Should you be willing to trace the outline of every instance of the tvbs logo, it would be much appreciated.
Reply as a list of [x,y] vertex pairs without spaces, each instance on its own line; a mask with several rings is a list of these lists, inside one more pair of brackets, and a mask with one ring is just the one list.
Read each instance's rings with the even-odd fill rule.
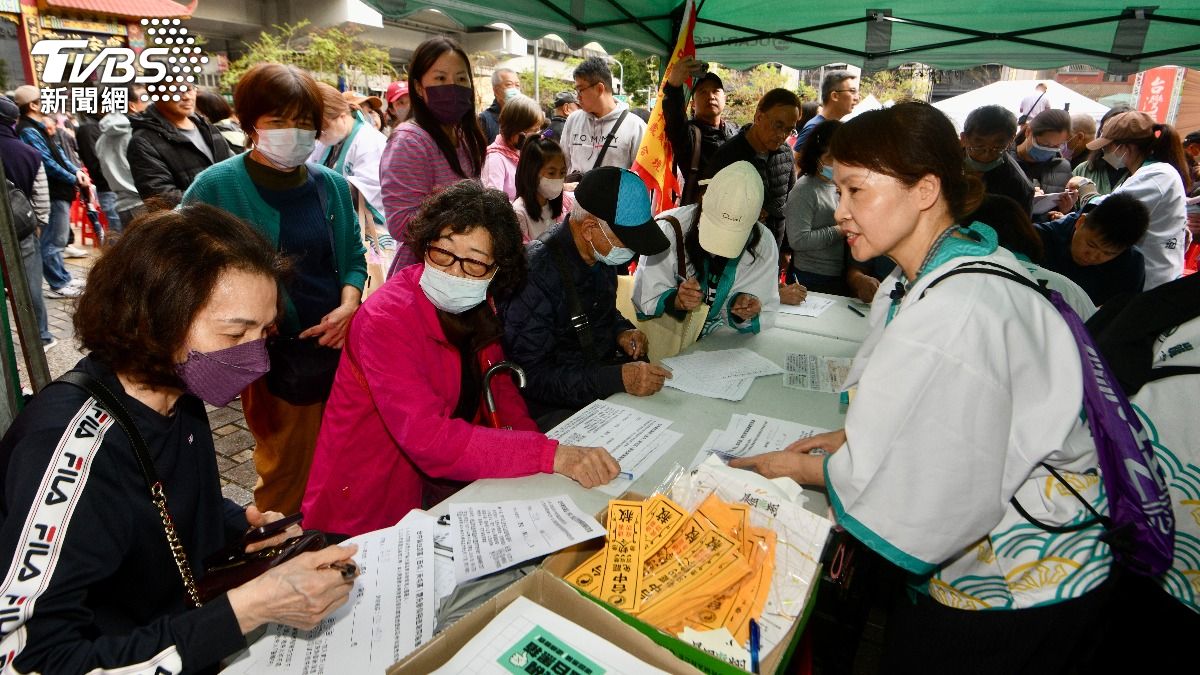
[[120,87],[136,84],[146,85],[148,93],[141,96],[144,101],[180,100],[180,95],[192,88],[208,60],[186,28],[180,27],[180,19],[142,19],[140,23],[144,28],[149,45],[139,51],[128,47],[108,47],[95,54],[87,51],[87,40],[47,39],[37,42],[31,50],[32,55],[46,58],[41,78],[48,87],[70,88],[103,86]]
[[[97,81],[102,84],[156,83],[164,80],[168,73],[167,66],[155,58],[165,59],[170,50],[165,48],[146,48],[138,55],[133,49],[124,47],[109,47],[102,50],[88,64],[85,60],[88,41],[84,40],[66,40],[44,39],[34,45],[31,52],[34,56],[46,56],[46,63],[41,78],[46,84],[61,85],[83,85]],[[143,74],[138,75],[139,68]]]

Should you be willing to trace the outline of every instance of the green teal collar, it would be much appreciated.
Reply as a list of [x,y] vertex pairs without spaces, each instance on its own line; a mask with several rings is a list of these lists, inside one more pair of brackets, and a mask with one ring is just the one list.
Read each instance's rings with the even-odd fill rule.
[[998,236],[993,228],[980,222],[974,222],[968,226],[960,226],[956,228],[956,234],[963,234],[967,238],[952,236],[943,239],[938,248],[928,262],[918,273],[917,279],[912,280],[914,284],[929,272],[958,257],[980,257],[989,255],[995,252],[998,247]]

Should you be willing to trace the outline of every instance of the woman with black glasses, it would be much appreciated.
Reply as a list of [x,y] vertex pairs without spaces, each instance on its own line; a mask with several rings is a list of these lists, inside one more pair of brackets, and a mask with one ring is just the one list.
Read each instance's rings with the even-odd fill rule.
[[[351,535],[393,525],[410,510],[447,494],[437,481],[465,481],[561,472],[589,488],[615,478],[620,468],[604,449],[560,445],[539,432],[508,372],[489,378],[488,370],[506,359],[499,342],[503,328],[494,311],[494,301],[506,298],[523,282],[527,270],[520,230],[504,193],[484,188],[476,181],[462,180],[428,198],[406,231],[407,245],[423,262],[400,270],[364,304],[351,326],[322,425],[303,506],[306,526]],[[482,403],[494,401],[494,416]]]

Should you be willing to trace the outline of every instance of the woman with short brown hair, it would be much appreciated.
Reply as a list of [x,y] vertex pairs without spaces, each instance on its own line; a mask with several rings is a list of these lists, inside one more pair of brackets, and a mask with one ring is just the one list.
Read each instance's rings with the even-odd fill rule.
[[[241,507],[223,498],[205,402],[221,407],[268,368],[264,340],[280,309],[277,301],[283,263],[273,246],[246,224],[216,208],[200,205],[154,213],[134,221],[93,266],[75,315],[75,331],[87,354],[71,373],[110,393],[132,426],[116,425],[117,412],[80,387],[60,381],[48,386],[22,411],[0,443],[0,565],[0,592],[7,599],[0,623],[0,647],[6,671],[58,673],[113,672],[213,672],[220,660],[245,647],[244,635],[271,621],[308,631],[347,599],[352,584],[328,566],[346,561],[355,549],[334,547],[300,555],[199,606],[197,584],[203,582],[203,562],[247,531],[281,518],[283,514]],[[165,499],[170,528],[152,499],[144,474],[152,472]],[[131,433],[144,439],[151,470],[142,469]],[[274,545],[301,532],[296,525],[250,550]],[[178,550],[171,543],[170,530],[177,534]]]
[[285,289],[285,310],[271,345],[272,373],[243,392],[243,410],[256,443],[254,458],[259,477],[254,500],[264,507],[290,514],[299,509],[322,413],[350,320],[358,307],[366,275],[366,262],[348,182],[338,173],[308,161],[318,136],[325,132],[325,104],[316,81],[302,69],[278,64],[260,64],[247,71],[234,91],[234,106],[251,145],[248,152],[215,165],[200,175],[184,196],[183,203],[207,203],[225,209],[249,222],[283,253],[293,259],[294,273]]

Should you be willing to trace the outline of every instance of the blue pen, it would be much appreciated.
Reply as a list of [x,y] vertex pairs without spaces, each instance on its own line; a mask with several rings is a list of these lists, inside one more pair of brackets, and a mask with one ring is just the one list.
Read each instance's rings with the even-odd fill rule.
[[751,662],[751,672],[757,674],[759,670],[760,633],[758,624],[753,618],[749,622],[749,651]]
[[634,480],[634,476],[632,472],[621,471],[617,474],[620,478],[624,478],[630,480]]

